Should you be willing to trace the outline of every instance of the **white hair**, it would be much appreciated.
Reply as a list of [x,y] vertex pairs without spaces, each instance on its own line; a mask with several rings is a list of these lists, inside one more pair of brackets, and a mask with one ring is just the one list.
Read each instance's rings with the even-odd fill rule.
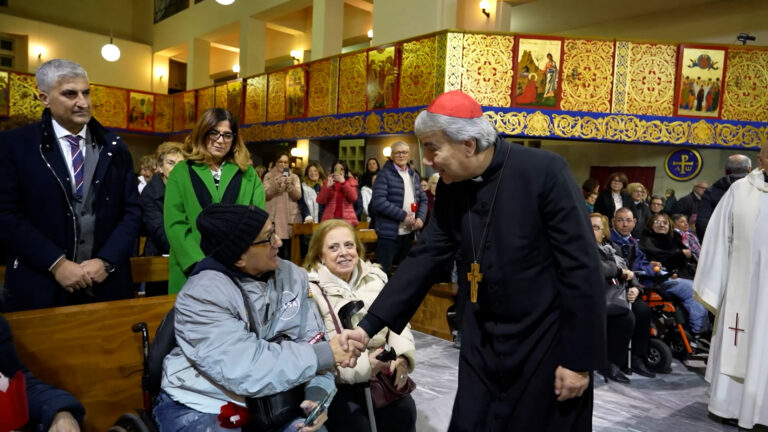
[[458,118],[429,112],[424,110],[417,117],[414,124],[414,130],[417,135],[440,132],[444,134],[447,138],[453,141],[463,141],[475,139],[477,145],[478,153],[490,148],[497,138],[497,132],[491,124],[484,116],[473,118]]
[[56,85],[61,78],[82,78],[88,81],[88,77],[86,71],[78,64],[68,60],[62,59],[54,59],[46,62],[37,68],[36,73],[36,79],[39,90],[46,93],[50,92]]

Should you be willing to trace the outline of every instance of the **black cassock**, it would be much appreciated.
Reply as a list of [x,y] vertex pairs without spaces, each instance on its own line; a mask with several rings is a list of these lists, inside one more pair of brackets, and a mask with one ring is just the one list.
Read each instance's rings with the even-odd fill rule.
[[[604,291],[596,245],[581,194],[563,158],[552,153],[511,144],[498,138],[492,162],[480,178],[452,184],[439,183],[430,221],[422,237],[370,308],[368,315],[360,325],[371,333],[384,325],[397,332],[403,329],[435,281],[434,277],[459,251],[457,304],[461,316],[462,342],[460,357],[458,389],[449,431],[591,431],[592,383],[583,396],[559,403],[554,393],[555,370],[559,364],[573,371],[589,371],[602,367],[606,360]],[[479,257],[482,280],[479,286],[477,303],[471,303],[467,277],[473,257],[472,237]],[[487,221],[499,175],[502,176],[485,243],[481,245],[481,236]]]

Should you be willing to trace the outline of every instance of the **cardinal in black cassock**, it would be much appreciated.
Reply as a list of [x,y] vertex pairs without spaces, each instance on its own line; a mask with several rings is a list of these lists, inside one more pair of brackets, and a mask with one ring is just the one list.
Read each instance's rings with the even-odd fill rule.
[[346,336],[364,341],[385,326],[396,332],[403,329],[433,284],[435,274],[458,254],[459,290],[457,300],[461,315],[462,341],[459,366],[458,389],[449,431],[590,431],[593,401],[592,371],[602,367],[606,357],[604,292],[597,251],[581,194],[562,157],[549,152],[511,144],[501,139],[483,114],[479,103],[459,90],[442,94],[416,118],[415,132],[424,148],[424,163],[433,167],[440,175],[432,216],[421,238],[373,304],[358,328]]

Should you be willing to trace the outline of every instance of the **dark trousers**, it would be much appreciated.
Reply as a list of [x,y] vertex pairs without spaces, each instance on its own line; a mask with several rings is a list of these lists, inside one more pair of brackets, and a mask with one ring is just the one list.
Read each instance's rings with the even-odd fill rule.
[[[338,391],[329,407],[328,414],[328,420],[325,424],[329,432],[370,432],[370,426],[366,402],[361,389],[345,384],[337,384]],[[381,408],[374,410],[377,430],[381,432],[414,432],[417,414],[414,400],[410,394]]]
[[[620,367],[627,367],[629,341],[632,337],[635,324],[635,317],[631,310],[614,305],[607,305],[607,349],[608,361]],[[648,329],[646,326],[646,334]]]
[[632,354],[639,357],[646,359],[648,354],[650,335],[650,324],[652,316],[652,312],[649,306],[642,300],[638,298],[632,304],[632,312],[634,316],[635,325],[632,337]]
[[412,246],[414,241],[414,233],[404,235],[400,235],[395,239],[378,238],[376,249],[376,260],[387,274],[391,274],[391,269],[393,265],[398,265],[406,257]]

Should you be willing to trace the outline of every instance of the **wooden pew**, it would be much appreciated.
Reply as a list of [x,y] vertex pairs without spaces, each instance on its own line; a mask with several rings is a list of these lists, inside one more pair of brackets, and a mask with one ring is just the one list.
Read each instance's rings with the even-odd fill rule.
[[[301,256],[300,245],[300,237],[303,235],[311,235],[317,227],[318,223],[302,223],[300,224],[293,224],[293,230],[291,238],[290,260],[297,265],[301,266],[303,259]],[[375,243],[377,240],[376,230],[368,229],[367,221],[362,227],[360,226],[356,227],[355,232],[358,238],[364,243]]]
[[458,287],[456,283],[440,283],[433,286],[410,321],[412,328],[418,331],[436,336],[451,341],[453,340],[451,332],[447,322],[446,315],[447,309],[454,303],[455,297],[458,291]]
[[90,431],[106,431],[120,415],[142,407],[141,377],[142,371],[142,348],[141,335],[131,332],[131,325],[142,320],[148,324],[149,332],[153,336],[161,320],[172,307],[176,296],[161,296],[10,313],[5,315],[12,329],[16,347],[23,363],[40,379],[72,393],[86,408],[85,428]]

